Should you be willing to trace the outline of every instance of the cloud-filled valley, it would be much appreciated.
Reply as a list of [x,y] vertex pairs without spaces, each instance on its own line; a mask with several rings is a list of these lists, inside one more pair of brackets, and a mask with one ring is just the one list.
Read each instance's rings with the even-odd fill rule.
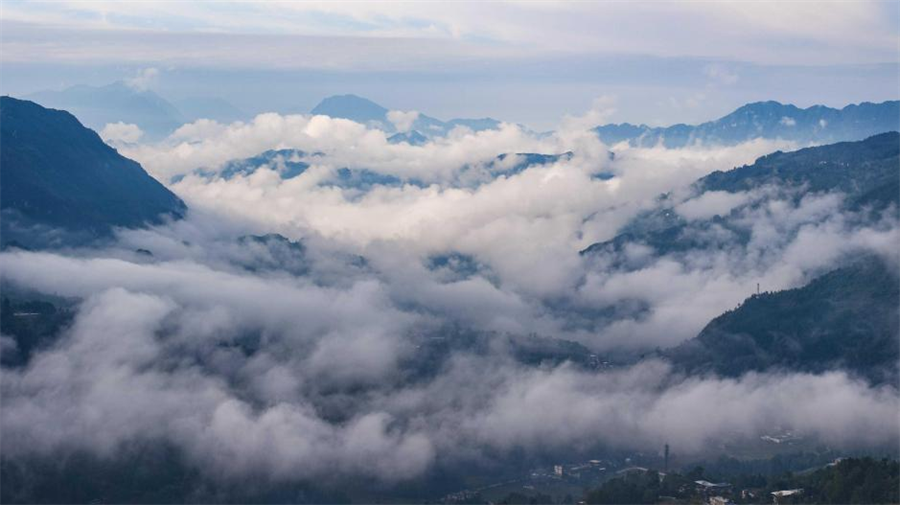
[[900,11],[890,2],[866,0],[825,5],[809,2],[371,2],[2,0],[0,30],[0,503],[350,503],[466,505],[900,503]]
[[[387,133],[343,118],[269,113],[227,125],[204,119],[184,125],[164,140],[141,143],[140,130],[119,125],[123,137],[106,139],[186,202],[184,219],[170,219],[142,228],[118,228],[102,240],[40,250],[10,246],[0,254],[3,289],[22,299],[50,300],[62,315],[53,337],[27,350],[11,335],[3,335],[4,352],[21,360],[3,368],[1,422],[4,459],[52,457],[84,451],[105,460],[136,444],[170,444],[207,479],[313,483],[332,490],[350,478],[385,487],[495,466],[522,457],[541,461],[621,450],[654,453],[668,443],[688,458],[712,455],[725,444],[750,444],[774,430],[787,430],[831,447],[853,450],[897,444],[900,395],[895,384],[871,382],[855,370],[838,368],[822,373],[774,368],[727,376],[684,374],[665,352],[694,338],[716,317],[741,305],[760,285],[766,293],[798,288],[826,273],[869,256],[897,276],[898,221],[896,195],[883,200],[841,181],[787,180],[762,165],[770,153],[805,148],[794,141],[762,138],[727,146],[699,144],[677,148],[608,144],[570,117],[554,132],[539,134],[509,123],[482,132],[460,127],[418,145],[389,142]],[[883,153],[869,140],[860,148],[872,167],[896,162],[896,152]],[[735,166],[774,175],[745,189],[742,176],[722,183]],[[407,124],[416,117],[396,113],[394,120]],[[818,146],[806,150],[817,164]]]

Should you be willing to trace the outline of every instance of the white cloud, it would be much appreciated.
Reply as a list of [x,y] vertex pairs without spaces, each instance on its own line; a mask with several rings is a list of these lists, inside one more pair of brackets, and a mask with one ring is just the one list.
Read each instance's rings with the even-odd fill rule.
[[562,132],[586,130],[606,123],[611,116],[615,113],[615,107],[616,99],[614,96],[604,95],[594,99],[589,110],[585,114],[578,116],[566,115],[563,119],[560,129]]
[[402,111],[392,110],[387,113],[387,118],[399,132],[406,132],[410,130],[413,124],[419,117],[419,112],[413,111],[404,112]]
[[[197,61],[236,66],[269,64],[279,66],[352,67],[394,65],[407,60],[422,63],[436,56],[438,65],[471,60],[474,55],[518,59],[528,55],[579,54],[605,52],[732,59],[777,64],[879,63],[896,60],[896,32],[892,8],[882,2],[845,2],[824,10],[810,3],[774,4],[719,4],[667,3],[648,9],[619,3],[551,4],[544,3],[452,4],[439,6],[411,3],[277,3],[258,8],[246,3],[189,5],[149,2],[135,6],[104,2],[70,2],[66,10],[30,5],[11,4],[4,12],[4,20],[78,31],[75,50],[61,51],[56,46],[26,41],[20,53],[24,57],[97,59],[107,57],[161,61],[183,61],[187,55]],[[257,50],[248,48],[261,33],[271,46],[274,37],[282,39],[284,50],[260,58]],[[297,36],[330,37],[326,44],[306,53],[303,44],[290,43]],[[600,22],[608,29],[598,32],[595,28]],[[116,43],[96,44],[116,37]],[[185,43],[191,44],[192,51],[183,51]],[[141,30],[141,37],[133,37],[136,28]],[[243,34],[239,43],[232,35]]]
[[740,76],[734,71],[722,65],[714,64],[713,65],[709,65],[704,68],[704,74],[715,83],[725,85],[732,85],[738,82]]
[[133,144],[138,142],[143,135],[143,131],[137,125],[121,122],[106,124],[100,133],[101,138],[108,143]]
[[[353,287],[341,293],[287,280],[268,282],[181,262],[141,265],[105,259],[83,260],[39,253],[2,253],[5,268],[3,277],[43,289],[62,289],[61,294],[86,296],[73,324],[56,346],[40,351],[27,368],[3,370],[3,408],[0,414],[5,456],[52,455],[58,451],[85,450],[111,459],[125,444],[171,442],[205,475],[224,479],[264,478],[270,481],[319,480],[361,476],[389,483],[417,478],[439,464],[450,468],[475,456],[501,458],[514,454],[575,454],[601,446],[644,451],[677,439],[681,455],[699,454],[725,440],[733,444],[754,440],[778,426],[838,447],[879,446],[897,441],[895,413],[900,403],[894,388],[872,388],[837,371],[825,374],[751,374],[739,379],[685,379],[672,375],[666,365],[652,361],[599,374],[570,366],[528,367],[514,363],[501,347],[480,356],[462,350],[430,379],[408,382],[386,376],[343,384],[328,367],[348,362],[340,351],[326,355],[307,352],[320,344],[330,345],[333,331],[348,338],[362,326],[381,331],[380,341],[399,329],[378,289]],[[265,346],[249,355],[233,344],[249,330],[266,334]],[[366,345],[351,368],[380,361]],[[696,417],[696,411],[713,402],[719,407],[708,415]],[[399,372],[402,363],[395,359],[389,368]],[[339,342],[346,353],[356,342]],[[328,420],[325,411],[343,421]]]
[[782,117],[779,123],[786,126],[792,127],[796,125],[796,120],[793,118],[785,116],[786,117]]
[[707,219],[717,216],[725,216],[733,209],[746,203],[752,197],[747,193],[733,193],[722,191],[707,191],[697,197],[684,202],[675,207],[675,211],[686,219],[690,220]]
[[130,87],[137,91],[145,91],[155,86],[158,81],[159,75],[159,69],[151,67],[138,70],[133,77],[125,79],[125,83]]
[[[460,129],[420,147],[389,145],[384,133],[347,120],[265,113],[246,123],[194,122],[159,144],[121,147],[156,175],[171,175],[280,147],[316,153],[304,174],[284,181],[271,166],[229,180],[189,175],[171,187],[192,206],[186,220],[150,229],[121,231],[106,248],[45,252],[7,251],[0,254],[2,283],[78,301],[75,320],[55,345],[38,351],[27,368],[3,369],[1,423],[5,455],[48,455],[75,448],[113,457],[124,444],[167,441],[184,451],[188,462],[216,477],[315,481],[352,476],[390,484],[420,477],[432,470],[526,454],[558,458],[603,446],[646,451],[676,439],[682,454],[698,454],[721,443],[757,440],[775,424],[836,447],[881,446],[897,442],[895,415],[900,403],[895,387],[871,387],[840,372],[751,374],[738,378],[683,378],[655,360],[604,372],[582,370],[571,364],[526,366],[516,361],[509,337],[532,334],[578,341],[594,352],[643,350],[674,345],[694,336],[709,320],[743,301],[759,281],[767,291],[796,287],[836,265],[844,257],[872,251],[895,259],[900,230],[895,214],[865,225],[842,209],[842,194],[799,194],[792,188],[764,187],[745,193],[708,192],[697,196],[689,183],[706,174],[744,164],[791,143],[759,140],[731,147],[641,148],[602,145],[588,130],[611,104],[602,99],[582,118],[569,118],[554,135],[534,135],[512,125],[477,133]],[[681,232],[708,246],[679,255],[636,242],[616,252],[583,257],[577,251],[594,242],[610,239],[639,212],[665,206],[689,221]],[[346,166],[404,178],[405,183],[346,189],[334,183],[335,171]],[[303,241],[303,253],[237,240],[242,234],[276,232]],[[572,155],[514,172],[526,155],[513,155],[491,171],[487,166],[500,153],[567,153]],[[452,252],[471,258],[473,273],[426,267],[430,256]],[[747,238],[744,243],[723,227],[697,221],[728,213]],[[437,340],[446,360],[422,361],[421,352]],[[468,330],[485,340],[467,347]],[[718,406],[708,416],[695,414],[710,403]],[[139,248],[152,250],[152,258],[134,253]]]

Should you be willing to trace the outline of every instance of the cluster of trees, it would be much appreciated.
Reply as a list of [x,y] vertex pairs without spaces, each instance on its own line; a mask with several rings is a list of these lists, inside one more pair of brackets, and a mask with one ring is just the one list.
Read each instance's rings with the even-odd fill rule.
[[852,504],[873,503],[900,503],[900,462],[885,459],[879,460],[868,458],[857,459],[852,458],[841,461],[832,467],[819,470],[809,475],[796,478],[795,482],[805,489],[802,499],[804,503],[827,503],[831,504],[846,503]]
[[644,472],[631,472],[620,478],[611,479],[598,488],[588,492],[584,500],[590,504],[653,504],[659,502],[661,497],[689,498],[692,493],[694,480],[702,479],[703,471],[700,467],[684,475],[673,473],[662,475],[656,471],[652,470]]

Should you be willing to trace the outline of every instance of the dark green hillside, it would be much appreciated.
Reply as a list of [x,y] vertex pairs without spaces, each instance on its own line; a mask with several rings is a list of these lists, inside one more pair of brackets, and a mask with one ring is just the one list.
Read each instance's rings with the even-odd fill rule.
[[[729,171],[717,171],[699,180],[697,184],[699,191],[721,191],[736,192],[749,190],[769,183],[796,186],[803,186],[811,192],[840,191],[849,195],[853,204],[882,206],[891,202],[897,202],[900,191],[900,171],[898,163],[900,152],[900,132],[887,132],[856,142],[844,142],[786,152],[779,151],[760,158],[753,164],[739,167]],[[890,188],[894,191],[880,191]]]
[[714,373],[725,376],[738,376],[746,372],[779,369],[818,373],[841,368],[876,383],[895,383],[898,373],[897,365],[900,358],[900,290],[896,271],[881,259],[868,257],[815,279],[805,287],[773,293],[766,293],[749,298],[739,307],[712,320],[697,337],[667,352],[668,357],[680,368],[689,373]]
[[136,227],[161,222],[166,217],[181,218],[187,209],[181,200],[143,170],[139,164],[122,156],[114,149],[103,142],[95,132],[84,127],[68,112],[44,108],[32,102],[2,97],[0,102],[0,204],[3,216],[3,244],[17,242],[30,247],[46,247],[47,238],[36,235],[39,230],[59,230],[82,239],[106,235],[115,227]]
[[[770,185],[786,190],[794,189],[793,198],[798,199],[807,194],[820,192],[840,192],[846,196],[845,209],[854,211],[868,209],[870,218],[878,218],[881,212],[900,203],[900,133],[890,132],[871,137],[862,141],[840,143],[803,149],[792,152],[777,152],[757,159],[755,163],[730,170],[714,172],[694,182],[694,193],[698,196],[708,191],[742,192]],[[663,195],[658,198],[656,207],[639,215],[619,231],[619,235],[609,241],[593,244],[581,252],[587,254],[620,250],[627,243],[635,242],[649,245],[660,254],[717,246],[708,240],[710,236],[745,243],[750,237],[746,224],[730,215],[716,216],[710,219],[689,222],[677,213],[669,195]]]

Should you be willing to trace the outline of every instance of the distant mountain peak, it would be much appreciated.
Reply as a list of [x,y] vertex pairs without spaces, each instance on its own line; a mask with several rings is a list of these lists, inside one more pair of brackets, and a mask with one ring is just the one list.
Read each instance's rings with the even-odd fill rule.
[[[372,127],[378,128],[388,133],[399,133],[387,116],[389,109],[380,105],[369,99],[352,94],[330,96],[322,100],[311,110],[311,114],[351,120]],[[457,118],[447,121],[443,121],[420,113],[412,126],[408,137],[395,135],[391,137],[393,143],[407,142],[411,144],[422,141],[417,137],[427,138],[445,135],[455,127],[462,126],[475,131],[491,130],[499,128],[500,121],[487,117],[475,119],[467,118]],[[411,135],[414,130],[417,135]]]
[[382,122],[386,122],[388,109],[368,99],[352,94],[330,96],[324,99],[315,107],[311,110],[311,114],[316,115],[325,115],[330,117],[348,119],[364,123],[375,121]]
[[407,132],[398,133],[388,138],[388,142],[392,144],[406,143],[410,145],[417,146],[424,144],[429,140],[426,137],[416,130],[412,130]]

